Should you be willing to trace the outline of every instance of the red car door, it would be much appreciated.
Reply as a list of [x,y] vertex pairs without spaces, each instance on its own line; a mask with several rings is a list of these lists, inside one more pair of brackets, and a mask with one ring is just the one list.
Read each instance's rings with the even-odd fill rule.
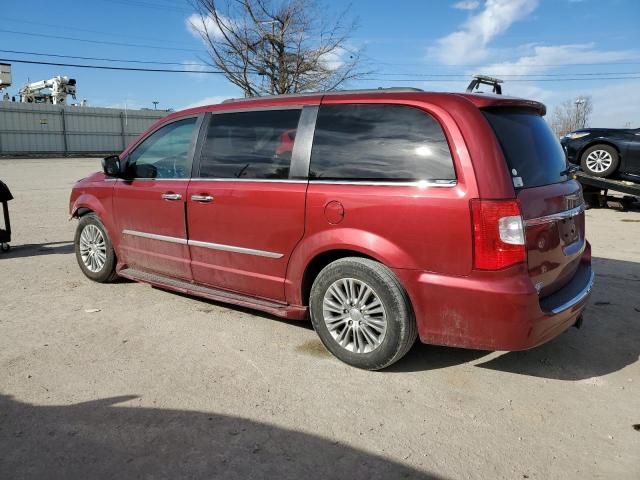
[[125,179],[118,180],[114,190],[113,200],[116,223],[120,237],[118,252],[121,261],[129,267],[182,279],[191,279],[185,220],[185,206],[193,152],[195,146],[197,117],[189,117],[176,120],[162,126],[148,136],[128,154],[125,163]]
[[204,141],[199,165],[187,191],[187,218],[193,277],[194,281],[215,287],[278,301],[284,301],[284,285],[288,260],[292,251],[303,236],[307,180],[294,180],[290,175],[290,165],[301,108],[213,114]]

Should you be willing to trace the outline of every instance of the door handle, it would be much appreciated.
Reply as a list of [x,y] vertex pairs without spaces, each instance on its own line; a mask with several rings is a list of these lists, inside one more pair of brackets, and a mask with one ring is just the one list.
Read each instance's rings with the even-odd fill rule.
[[196,202],[207,203],[214,201],[214,197],[209,195],[191,195],[191,200]]
[[182,199],[182,195],[177,193],[168,192],[161,195],[161,198],[167,200],[178,200]]

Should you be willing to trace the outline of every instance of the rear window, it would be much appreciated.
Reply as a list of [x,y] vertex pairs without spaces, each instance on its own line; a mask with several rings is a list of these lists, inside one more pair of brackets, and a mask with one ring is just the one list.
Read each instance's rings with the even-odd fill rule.
[[427,113],[412,107],[396,105],[376,104],[347,104],[343,105],[324,105],[320,107],[313,143],[309,176],[313,180],[380,181],[443,181],[449,183],[455,180],[453,161],[444,133],[437,121]]
[[557,183],[567,180],[567,175],[562,173],[566,170],[565,155],[559,142],[544,119],[539,115],[524,111],[482,110],[497,136],[512,175],[514,187],[534,187]]

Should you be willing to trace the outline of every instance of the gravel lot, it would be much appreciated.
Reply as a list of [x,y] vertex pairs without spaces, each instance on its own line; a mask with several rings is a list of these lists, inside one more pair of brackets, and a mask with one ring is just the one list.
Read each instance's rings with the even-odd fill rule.
[[0,478],[223,478],[227,479],[294,478],[477,478],[542,479],[595,478],[640,479],[640,432],[632,427],[640,421],[640,212],[588,210],[588,236],[592,245],[597,283],[581,330],[572,329],[550,343],[531,351],[515,353],[473,351],[417,344],[404,360],[384,372],[372,373],[349,368],[326,353],[309,324],[281,321],[268,316],[126,282],[100,286],[83,277],[75,261],[72,242],[75,222],[68,222],[68,195],[73,182],[100,167],[97,159],[0,160],[0,178],[10,186],[16,199],[10,203],[14,232],[11,252],[0,256]]

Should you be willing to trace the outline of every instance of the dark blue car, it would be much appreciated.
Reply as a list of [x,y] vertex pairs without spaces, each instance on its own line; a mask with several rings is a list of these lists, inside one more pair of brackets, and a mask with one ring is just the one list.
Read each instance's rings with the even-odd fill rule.
[[617,173],[623,176],[631,175],[635,177],[640,176],[640,128],[630,129],[587,128],[574,131],[561,138],[561,142],[569,162],[581,166],[582,170],[590,175],[598,177],[610,177]]

